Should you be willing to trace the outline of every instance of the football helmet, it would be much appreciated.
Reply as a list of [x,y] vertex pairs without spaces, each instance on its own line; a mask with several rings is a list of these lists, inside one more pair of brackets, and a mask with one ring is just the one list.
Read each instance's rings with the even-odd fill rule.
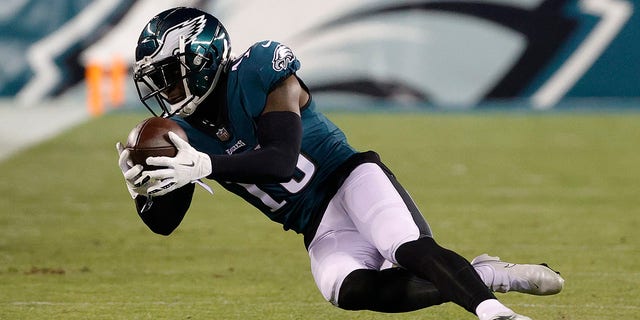
[[207,98],[215,88],[222,73],[226,71],[230,58],[231,50],[229,34],[219,20],[210,14],[194,8],[179,7],[164,11],[151,19],[140,34],[135,53],[136,62],[132,73],[141,102],[156,116],[167,117],[177,115],[184,117],[191,115],[202,101]]

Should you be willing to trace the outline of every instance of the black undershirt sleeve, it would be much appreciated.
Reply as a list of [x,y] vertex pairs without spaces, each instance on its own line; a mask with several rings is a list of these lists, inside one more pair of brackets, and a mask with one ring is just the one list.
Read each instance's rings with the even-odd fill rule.
[[[257,126],[258,138],[261,148],[257,150],[251,151],[236,155],[211,155],[213,172],[208,178],[245,183],[282,182],[290,180],[296,166],[302,138],[302,126],[300,116],[293,112],[279,111],[266,113],[260,117]],[[138,214],[143,221],[153,232],[163,235],[169,235],[178,227],[190,206],[195,187],[194,183],[190,183],[163,196],[152,198],[153,203],[146,211],[142,212],[148,198],[142,196],[136,197],[135,202]]]
[[192,182],[165,195],[157,197],[152,197],[153,202],[147,211],[142,212],[142,208],[146,205],[147,197],[139,195],[135,198],[135,202],[138,214],[145,224],[155,233],[163,235],[169,235],[178,227],[186,213],[190,205],[195,187]]
[[255,150],[233,155],[210,155],[212,163],[212,173],[207,177],[218,180],[245,183],[260,183],[283,182],[289,181],[294,173],[300,149],[302,137],[302,123],[299,115],[289,111],[274,111],[261,115],[257,124],[257,136],[260,148]]

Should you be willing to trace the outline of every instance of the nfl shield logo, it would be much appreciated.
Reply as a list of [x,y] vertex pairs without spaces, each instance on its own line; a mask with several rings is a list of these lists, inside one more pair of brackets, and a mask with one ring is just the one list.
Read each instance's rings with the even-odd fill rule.
[[228,141],[230,139],[230,135],[227,130],[224,127],[219,129],[218,130],[216,133],[217,138],[218,136],[218,139],[224,142]]

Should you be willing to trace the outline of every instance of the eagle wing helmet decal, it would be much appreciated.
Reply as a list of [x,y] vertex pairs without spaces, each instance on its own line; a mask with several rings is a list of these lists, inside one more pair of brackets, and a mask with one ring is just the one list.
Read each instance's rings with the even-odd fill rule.
[[165,52],[165,48],[172,50],[176,48],[180,48],[180,41],[181,37],[184,38],[184,45],[191,43],[204,30],[206,19],[204,15],[185,21],[171,28],[163,35],[162,39],[158,41],[160,45],[153,54],[149,55],[154,58],[157,56],[163,58],[172,55],[174,52]]

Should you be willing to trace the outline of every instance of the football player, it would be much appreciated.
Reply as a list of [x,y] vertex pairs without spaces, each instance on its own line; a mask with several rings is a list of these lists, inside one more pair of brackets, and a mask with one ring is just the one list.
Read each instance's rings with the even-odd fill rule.
[[359,152],[349,145],[342,131],[317,110],[309,90],[297,73],[301,64],[289,47],[275,41],[258,42],[237,57],[232,57],[229,33],[215,17],[198,9],[180,7],[167,10],[154,17],[144,28],[137,43],[134,77],[141,100],[153,114],[174,120],[186,131],[189,143],[170,132],[169,137],[179,151],[175,157],[149,157],[146,163],[163,168],[143,172],[142,165],[132,165],[128,152],[118,143],[119,163],[140,218],[154,232],[167,236],[178,226],[190,206],[196,182],[204,178],[213,180],[250,203],[272,220],[302,235],[310,258],[313,277],[323,296],[334,305],[343,309],[388,312],[411,311],[451,301],[484,320],[509,319],[531,319],[516,313],[497,300],[493,292],[517,291],[537,295],[556,294],[562,289],[564,280],[555,272],[544,265],[510,264],[484,254],[470,262],[458,254],[439,245],[433,237],[429,226],[408,194],[374,151]]

